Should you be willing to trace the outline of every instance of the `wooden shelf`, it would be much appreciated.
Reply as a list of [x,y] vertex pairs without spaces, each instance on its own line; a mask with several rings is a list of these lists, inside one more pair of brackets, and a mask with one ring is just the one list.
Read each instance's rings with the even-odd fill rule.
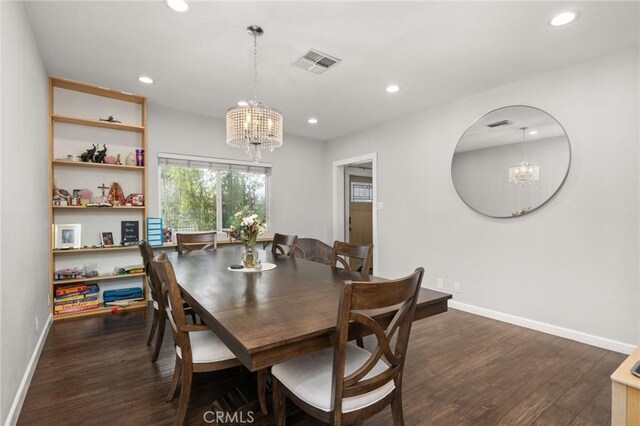
[[103,281],[112,280],[124,279],[134,277],[141,277],[147,275],[143,272],[139,273],[124,274],[112,275],[105,275],[87,278],[70,279],[56,280],[52,280],[53,285],[67,284],[71,284],[89,282]]
[[115,123],[104,121],[81,118],[56,114],[52,114],[51,117],[52,121],[62,123],[79,125],[112,129],[123,131],[136,132],[142,133],[145,129],[143,126],[121,123]]
[[54,255],[59,254],[75,254],[84,253],[99,252],[108,253],[124,251],[133,250],[139,250],[138,245],[132,246],[126,246],[122,247],[120,246],[116,247],[92,248],[88,248],[72,249],[64,250],[56,249],[52,250]]
[[[115,307],[106,307],[102,306],[102,307],[95,309],[86,311],[76,312],[64,314],[53,314],[53,320],[56,320],[72,318],[88,316],[100,314],[110,314]],[[118,311],[124,311],[138,309],[143,309],[147,307],[147,301],[139,301],[141,302],[136,302],[126,307],[117,307]]]
[[[47,121],[49,132],[49,194],[54,193],[56,175],[61,173],[86,176],[95,174],[89,170],[100,170],[117,180],[119,173],[140,182],[140,193],[147,194],[147,167],[141,166],[123,165],[69,161],[67,157],[54,158],[56,152],[74,152],[66,138],[56,138],[56,133],[66,127],[55,124],[60,123],[67,125],[106,129],[126,132],[137,141],[134,146],[147,152],[147,102],[145,97],[130,93],[62,78],[49,76],[49,115]],[[98,315],[111,313],[112,307],[101,306],[92,310],[55,315],[53,291],[61,285],[89,282],[129,279],[143,281],[143,299],[147,299],[147,291],[143,273],[116,275],[105,275],[89,278],[54,280],[55,272],[65,261],[77,259],[82,255],[113,264],[118,259],[128,259],[126,263],[141,263],[138,244],[130,246],[90,247],[65,250],[50,248],[49,261],[50,280],[49,287],[49,296],[51,312],[54,320],[60,320]],[[83,224],[93,222],[99,217],[104,218],[107,214],[111,219],[142,216],[139,228],[141,239],[146,239],[146,206],[93,207],[81,206],[53,206],[49,208],[49,225],[52,227],[70,212],[82,211],[74,221]],[[108,114],[101,104],[114,106],[116,111],[128,111],[129,117],[122,117],[128,123],[117,123],[99,120]],[[63,109],[70,101],[66,95],[91,101],[82,113]],[[118,307],[119,311],[147,308],[146,301],[134,303],[127,307]],[[55,234],[50,232],[50,247],[54,246]],[[119,257],[103,258],[113,253],[121,253]],[[71,258],[62,255],[79,255]],[[97,213],[105,211],[111,212],[103,214]],[[61,99],[56,103],[59,95]]]
[[56,77],[51,77],[51,83],[52,87],[56,87],[73,91],[80,92],[92,95],[99,96],[142,105],[145,105],[146,101],[145,97],[129,93],[103,87],[88,84],[64,78]]
[[121,165],[101,163],[81,162],[57,159],[52,161],[53,165],[69,166],[78,167],[101,168],[110,168],[122,170],[129,170],[144,171],[145,167],[143,166],[137,166]]
[[52,207],[55,209],[67,209],[90,210],[128,210],[126,209],[133,210],[137,210],[135,209],[141,210],[145,209],[145,206],[129,206],[107,207],[106,206],[100,207],[96,207],[74,206],[59,206],[53,205]]

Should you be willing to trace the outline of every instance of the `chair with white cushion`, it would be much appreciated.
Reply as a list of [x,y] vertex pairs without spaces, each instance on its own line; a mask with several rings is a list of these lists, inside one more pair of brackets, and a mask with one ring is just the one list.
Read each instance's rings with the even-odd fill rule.
[[[346,282],[340,301],[333,347],[279,364],[272,367],[273,385],[273,402],[276,425],[281,426],[285,424],[285,403],[287,397],[311,416],[333,425],[352,424],[374,415],[391,403],[393,425],[403,425],[402,396],[402,375],[413,317],[424,269],[419,267],[414,273],[402,279],[383,282]],[[356,324],[372,330],[378,342],[372,353],[349,342],[349,323]],[[368,310],[389,308],[401,305],[385,330],[383,325],[367,315]],[[395,346],[390,346],[396,335]]]
[[[162,285],[163,300],[166,308],[167,318],[171,326],[176,352],[176,360],[173,378],[166,402],[173,400],[181,375],[182,381],[177,419],[177,424],[181,426],[184,422],[190,396],[193,373],[216,371],[240,365],[239,361],[229,349],[206,324],[187,324],[185,314],[182,308],[182,298],[171,262],[167,258],[164,252],[155,257],[152,263],[156,273]],[[266,386],[266,371],[258,372],[258,392],[263,413],[266,414],[266,404],[264,400],[264,394]]]

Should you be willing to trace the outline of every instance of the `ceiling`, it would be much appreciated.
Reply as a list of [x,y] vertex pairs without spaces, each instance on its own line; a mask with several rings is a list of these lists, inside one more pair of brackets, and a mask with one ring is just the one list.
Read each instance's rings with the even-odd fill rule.
[[[223,119],[227,108],[252,96],[252,41],[244,27],[258,23],[266,32],[258,41],[259,69],[259,100],[284,112],[285,132],[324,141],[343,136],[382,121],[615,51],[637,46],[639,38],[639,3],[606,1],[416,2],[304,2],[192,2],[186,13],[175,13],[161,1],[145,2],[28,2],[28,10],[47,71],[55,75],[145,95],[151,103]],[[290,65],[311,47],[342,59],[341,63],[320,76]],[[565,9],[580,10],[581,18],[564,27],[552,27],[547,23],[554,14]],[[149,75],[157,81],[149,87],[136,81],[139,75]],[[401,86],[400,92],[391,96],[383,89],[393,82]],[[318,125],[308,125],[307,118],[318,117]]]

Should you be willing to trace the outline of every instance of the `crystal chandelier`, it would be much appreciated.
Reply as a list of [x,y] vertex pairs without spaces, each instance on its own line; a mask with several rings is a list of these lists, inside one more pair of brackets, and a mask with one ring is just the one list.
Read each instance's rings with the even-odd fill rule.
[[520,185],[524,185],[524,184],[539,180],[539,166],[526,161],[526,138],[525,134],[527,129],[525,126],[521,128],[523,134],[522,139],[522,155],[523,161],[519,164],[509,168],[509,182]]
[[235,106],[228,109],[226,116],[226,143],[233,147],[244,149],[252,161],[259,161],[261,157],[261,151],[267,149],[271,151],[283,145],[283,116],[278,110],[264,105],[257,100],[257,37],[264,33],[260,26],[252,25],[246,29],[254,37],[254,99],[245,106]]

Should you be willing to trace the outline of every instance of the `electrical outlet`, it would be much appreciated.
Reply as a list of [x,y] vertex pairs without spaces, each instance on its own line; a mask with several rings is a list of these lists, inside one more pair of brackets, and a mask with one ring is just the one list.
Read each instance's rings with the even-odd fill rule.
[[51,302],[51,297],[50,292],[47,296],[47,304],[50,308]]
[[443,289],[444,287],[444,280],[440,278],[438,278],[437,281],[437,288],[439,289]]
[[35,332],[36,334],[39,333],[39,317],[36,316],[35,319]]
[[462,292],[461,291],[461,287],[459,282],[454,282],[454,291],[458,293]]

